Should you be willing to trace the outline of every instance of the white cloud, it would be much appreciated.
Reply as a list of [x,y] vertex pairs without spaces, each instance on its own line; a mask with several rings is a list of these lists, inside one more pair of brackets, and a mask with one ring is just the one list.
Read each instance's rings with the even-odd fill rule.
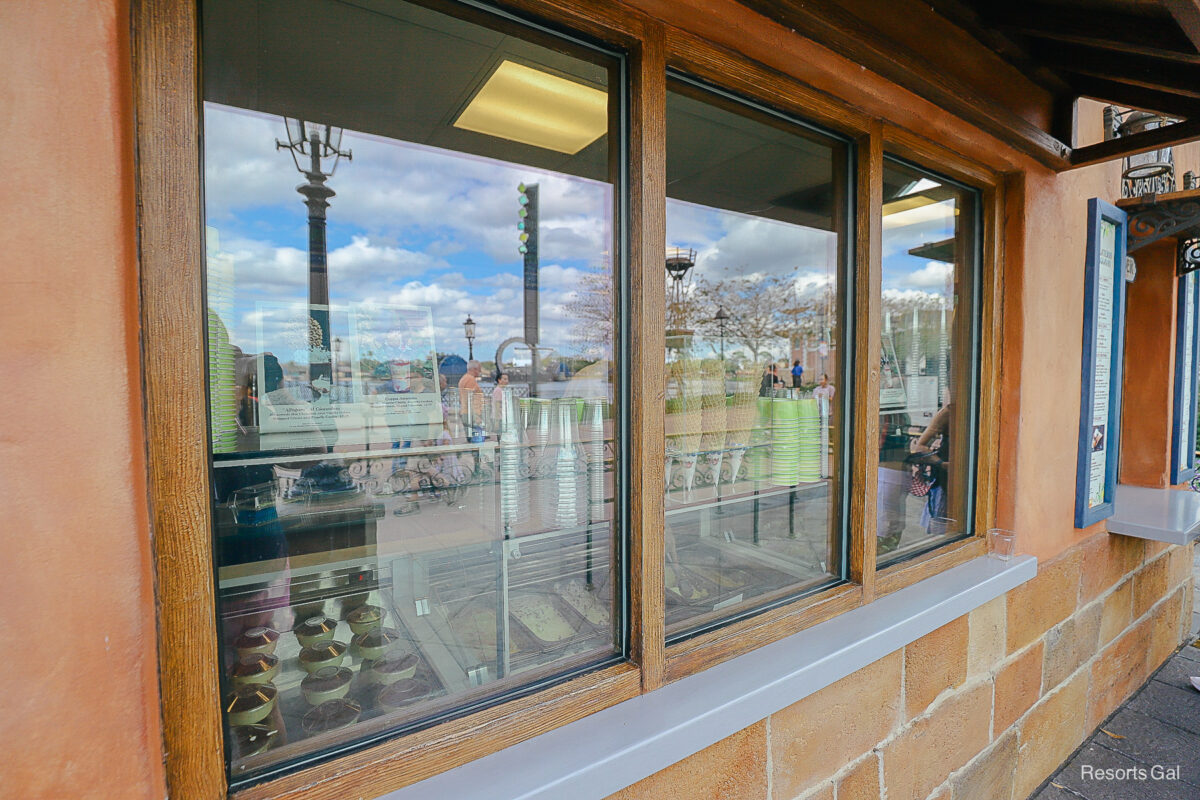
[[924,267],[897,278],[896,284],[917,288],[929,288],[944,289],[954,269],[953,264],[936,261],[928,261]]

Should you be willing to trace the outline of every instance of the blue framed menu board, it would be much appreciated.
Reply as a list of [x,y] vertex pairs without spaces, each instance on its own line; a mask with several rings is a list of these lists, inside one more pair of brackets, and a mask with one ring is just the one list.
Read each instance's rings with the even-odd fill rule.
[[1194,271],[1179,277],[1174,386],[1171,483],[1177,484],[1192,480],[1196,473],[1196,448],[1198,360],[1200,353],[1200,276]]
[[1075,527],[1083,528],[1112,515],[1118,464],[1123,354],[1123,338],[1125,303],[1126,212],[1098,199],[1088,201],[1088,233],[1085,273],[1085,297],[1083,329],[1081,402],[1075,512]]

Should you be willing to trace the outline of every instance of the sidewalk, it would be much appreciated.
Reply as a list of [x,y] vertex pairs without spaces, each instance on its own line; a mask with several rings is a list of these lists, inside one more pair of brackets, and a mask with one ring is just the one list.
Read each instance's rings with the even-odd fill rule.
[[[1200,676],[1200,647],[1189,644],[1174,655],[1128,700],[1092,734],[1084,744],[1030,800],[1197,800],[1200,796],[1200,693],[1189,683],[1189,676]],[[1197,549],[1194,572],[1197,576],[1196,603],[1192,621],[1193,643],[1200,628],[1200,548]]]

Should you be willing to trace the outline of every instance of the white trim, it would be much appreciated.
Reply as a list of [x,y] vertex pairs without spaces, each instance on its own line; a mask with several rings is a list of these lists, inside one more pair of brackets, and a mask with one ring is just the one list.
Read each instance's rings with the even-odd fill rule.
[[1124,485],[1118,485],[1115,495],[1113,515],[1105,521],[1109,534],[1117,534],[1180,545],[1185,545],[1200,537],[1200,493],[1191,490],[1162,489]]
[[518,744],[383,796],[382,800],[427,800],[434,797],[461,800],[600,800],[808,696],[1035,577],[1038,563],[1032,556],[1020,556],[1006,562],[981,556],[792,636]]

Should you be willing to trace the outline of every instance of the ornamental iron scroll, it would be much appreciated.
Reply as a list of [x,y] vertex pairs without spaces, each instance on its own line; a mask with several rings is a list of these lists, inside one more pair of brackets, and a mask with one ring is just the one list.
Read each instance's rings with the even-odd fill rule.
[[1151,205],[1132,213],[1129,218],[1128,248],[1126,252],[1132,253],[1166,237],[1193,238],[1194,235],[1200,235],[1200,200],[1194,199],[1160,202],[1155,203],[1152,198],[1146,198]]
[[1183,275],[1200,268],[1200,231],[1195,231],[1196,235],[1185,238],[1180,238],[1177,249],[1177,274]]

